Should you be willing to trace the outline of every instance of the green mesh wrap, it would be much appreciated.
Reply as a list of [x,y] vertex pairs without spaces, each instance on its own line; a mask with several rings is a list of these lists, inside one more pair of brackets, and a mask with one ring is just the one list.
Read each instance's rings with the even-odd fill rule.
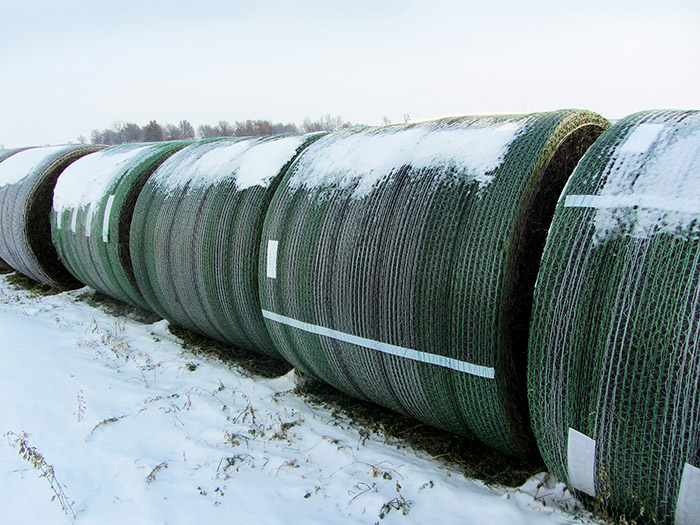
[[120,300],[148,308],[136,286],[129,251],[129,229],[136,200],[147,179],[162,162],[190,142],[167,142],[150,144],[133,144],[114,146],[80,159],[68,167],[59,177],[54,190],[54,199],[51,217],[52,239],[60,259],[71,274],[81,282]]
[[[652,111],[627,116],[607,131],[584,156],[560,199],[546,243],[534,301],[528,373],[528,389],[534,434],[548,469],[571,485],[599,498],[609,511],[644,521],[674,522],[682,474],[687,465],[700,468],[700,329],[700,201],[700,112]],[[591,440],[586,446],[575,434],[579,432]],[[700,485],[696,485],[695,502],[700,501]],[[590,455],[588,468],[580,459]],[[692,523],[700,523],[700,513]]]
[[262,307],[269,333],[280,353],[300,370],[355,396],[371,400],[439,427],[478,439],[516,456],[533,452],[525,396],[525,359],[531,296],[547,225],[562,186],[581,155],[609,123],[590,112],[564,111],[534,115],[466,117],[423,123],[332,133],[310,146],[292,166],[273,197],[262,234],[260,288]]
[[279,357],[270,340],[261,317],[257,285],[259,245],[263,219],[273,192],[291,160],[316,136],[289,136],[260,139],[224,139],[198,142],[179,151],[162,164],[147,182],[137,200],[131,227],[130,248],[137,284],[151,309],[172,322],[224,342],[257,352]]
[[59,146],[57,147],[35,148],[18,152],[0,162],[0,258],[15,270],[37,281],[58,288],[66,289],[80,286],[79,282],[68,272],[59,260],[51,240],[50,215],[54,185],[59,174],[70,164],[83,156],[103,148],[99,146]]

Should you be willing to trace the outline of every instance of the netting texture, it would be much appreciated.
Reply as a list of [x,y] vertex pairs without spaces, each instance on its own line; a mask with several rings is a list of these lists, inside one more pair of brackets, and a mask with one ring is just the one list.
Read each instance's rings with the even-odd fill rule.
[[[28,148],[17,148],[15,149],[6,149],[0,150],[0,162],[16,153]],[[11,270],[11,267],[5,263],[1,258],[0,260],[0,270]]]
[[177,152],[159,167],[145,185],[137,201],[131,225],[130,250],[137,283],[151,309],[172,322],[216,339],[252,351],[280,358],[266,331],[260,310],[257,278],[258,252],[263,219],[273,192],[290,162],[315,136],[288,135],[261,139],[222,139],[198,142]]
[[641,521],[674,522],[684,465],[700,467],[700,329],[700,207],[697,196],[700,185],[700,112],[652,111],[631,115],[618,122],[599,139],[581,161],[559,201],[543,255],[534,302],[530,344],[528,387],[534,432],[544,460],[551,471],[577,488],[577,445],[568,435],[571,428],[596,442],[590,475],[594,488],[587,489],[611,512]]
[[97,146],[59,146],[57,147],[35,148],[18,152],[0,162],[0,257],[15,270],[37,281],[57,288],[66,289],[80,286],[79,282],[68,272],[59,260],[51,240],[50,216],[54,186],[59,175],[66,167],[76,160],[102,148]]
[[525,359],[531,295],[548,221],[564,182],[587,147],[609,124],[590,112],[566,111],[518,116],[463,117],[416,124],[334,132],[309,147],[292,166],[274,196],[265,221],[261,244],[260,289],[263,314],[273,341],[285,359],[304,372],[359,398],[373,401],[436,426],[483,441],[510,454],[525,456],[534,450],[528,419],[525,390]]
[[28,149],[29,148],[16,148],[12,149],[6,149],[0,150],[0,162],[9,157],[21,151]]
[[136,200],[144,184],[157,167],[172,154],[190,143],[181,141],[146,144],[132,144],[113,146],[78,160],[68,167],[59,177],[55,187],[51,222],[53,242],[60,259],[71,274],[84,284],[120,300],[148,308],[136,285],[129,250],[129,230]]

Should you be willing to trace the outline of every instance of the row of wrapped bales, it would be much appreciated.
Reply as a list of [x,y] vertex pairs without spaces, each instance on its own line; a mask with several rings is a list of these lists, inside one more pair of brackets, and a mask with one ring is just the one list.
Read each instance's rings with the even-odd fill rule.
[[[81,281],[117,298],[151,309],[174,323],[248,350],[287,360],[303,372],[351,393],[518,456],[533,454],[535,441],[550,471],[576,489],[599,499],[610,512],[641,520],[696,524],[700,518],[700,351],[698,347],[700,208],[694,194],[700,184],[700,112],[647,112],[627,117],[613,126],[597,114],[574,110],[517,116],[461,117],[430,122],[314,135],[118,146],[85,156],[97,148],[40,148],[6,155],[0,164],[0,254],[17,270],[47,284],[67,288]],[[49,258],[46,243],[51,230],[56,249]]]
[[159,167],[145,185],[136,203],[130,233],[130,248],[136,282],[149,308],[168,320],[221,341],[255,352],[280,358],[266,331],[260,309],[257,283],[259,246],[262,224],[270,199],[288,165],[318,135],[288,135],[258,139],[223,139],[197,142],[177,152]]
[[52,238],[60,259],[71,274],[84,284],[120,300],[148,308],[136,285],[129,250],[129,232],[134,208],[140,191],[154,170],[166,159],[190,142],[165,142],[148,144],[132,144],[113,146],[81,158],[69,166],[59,177],[54,190],[53,206],[51,218]]
[[64,169],[78,158],[98,150],[100,146],[57,146],[31,149],[17,152],[0,162],[0,257],[7,265],[39,282],[62,289],[77,287],[81,284],[70,274],[60,262],[51,240],[51,231],[49,216],[52,204],[53,191],[57,178]]
[[529,395],[535,437],[549,470],[581,492],[597,497],[609,511],[643,521],[681,524],[700,523],[700,199],[700,112],[655,111],[635,114],[620,120],[593,145],[576,169],[559,202],[545,248],[534,301],[528,372]]
[[526,456],[534,452],[525,393],[525,370],[531,297],[546,232],[559,193],[579,158],[610,123],[598,115],[583,111],[571,110],[527,115],[454,118],[423,123],[333,133],[312,144],[289,169],[269,207],[261,238],[260,297],[267,328],[279,353],[300,370],[359,398],[370,400],[458,434],[474,437],[509,454]]

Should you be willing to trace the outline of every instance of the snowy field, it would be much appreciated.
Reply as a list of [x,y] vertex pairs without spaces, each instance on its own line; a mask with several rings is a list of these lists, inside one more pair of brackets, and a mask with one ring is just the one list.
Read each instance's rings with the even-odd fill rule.
[[[190,354],[170,332],[166,321],[147,324],[111,315],[79,298],[89,294],[88,288],[44,297],[11,285],[6,274],[0,277],[0,382],[3,398],[0,410],[0,522],[5,523],[154,523],[324,524],[335,523],[457,523],[482,524],[553,523],[591,523],[591,519],[561,484],[553,484],[544,473],[534,477],[518,488],[494,487],[466,477],[456,468],[373,434],[367,440],[352,423],[294,393],[294,372],[275,379],[252,377],[214,358],[207,359]],[[26,460],[19,454],[22,442],[26,446]]]

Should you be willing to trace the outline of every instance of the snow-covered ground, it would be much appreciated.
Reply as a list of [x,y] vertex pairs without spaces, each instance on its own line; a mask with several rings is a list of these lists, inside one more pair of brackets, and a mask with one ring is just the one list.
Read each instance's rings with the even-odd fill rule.
[[[0,275],[0,522],[5,523],[222,523],[257,524],[328,523],[578,523],[591,521],[588,514],[579,510],[574,515],[563,509],[576,509],[577,503],[561,484],[555,485],[543,474],[531,478],[520,489],[485,485],[422,453],[388,444],[378,435],[364,440],[356,427],[329,410],[312,405],[294,392],[294,373],[274,379],[252,378],[220,361],[193,356],[169,330],[165,321],[147,324],[112,315],[79,299],[87,289],[44,297],[16,288]],[[26,460],[19,454],[21,441],[29,448]]]

